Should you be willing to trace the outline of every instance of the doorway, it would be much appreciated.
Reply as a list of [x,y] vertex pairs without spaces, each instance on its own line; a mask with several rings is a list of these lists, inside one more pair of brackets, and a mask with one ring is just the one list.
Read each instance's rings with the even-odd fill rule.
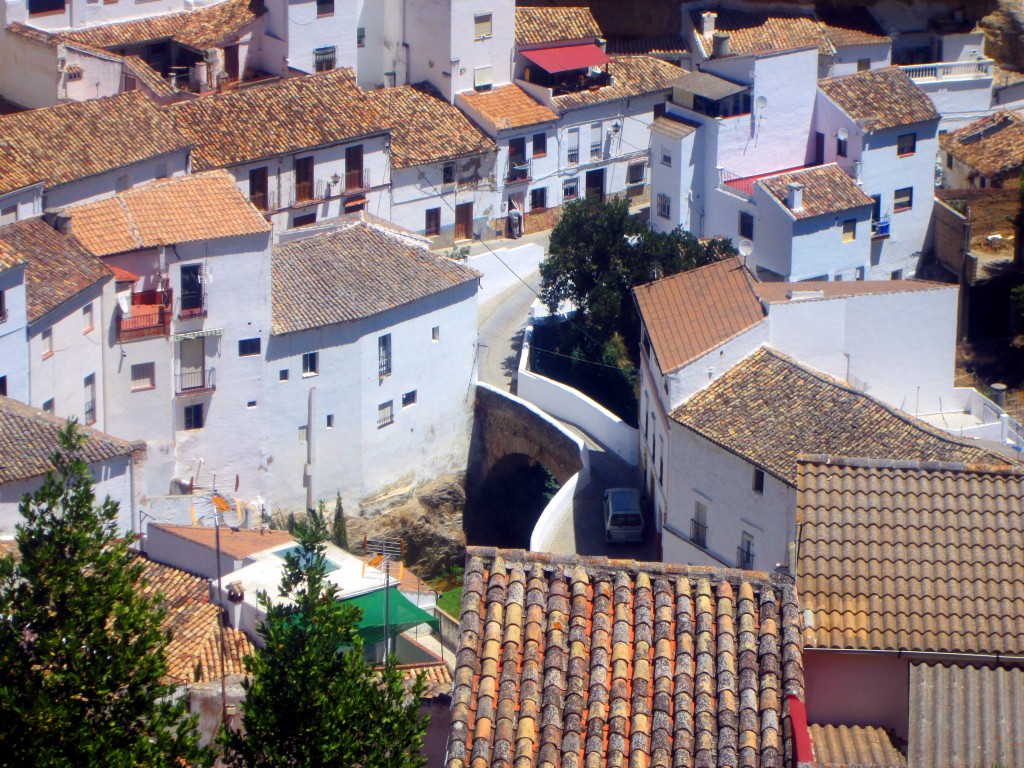
[[812,164],[815,166],[819,166],[824,164],[825,151],[825,134],[820,132],[816,132],[815,135],[814,159]]
[[473,202],[459,204],[456,206],[455,227],[455,241],[471,239],[473,230]]
[[224,57],[224,71],[227,77],[228,81],[237,81],[239,78],[240,68],[239,45],[228,45],[223,49]]
[[586,188],[585,195],[588,198],[596,198],[599,202],[604,202],[604,192],[605,170],[604,168],[587,171],[585,179]]

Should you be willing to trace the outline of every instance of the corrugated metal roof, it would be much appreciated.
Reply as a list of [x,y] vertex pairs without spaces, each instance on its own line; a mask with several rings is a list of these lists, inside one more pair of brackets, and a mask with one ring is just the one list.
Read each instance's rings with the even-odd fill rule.
[[988,768],[997,765],[1007,767],[1024,765],[1024,669],[918,664],[910,664],[910,690],[908,768]]
[[907,764],[905,757],[893,743],[892,739],[884,728],[871,726],[819,725],[811,724],[809,728],[818,768],[906,768]]

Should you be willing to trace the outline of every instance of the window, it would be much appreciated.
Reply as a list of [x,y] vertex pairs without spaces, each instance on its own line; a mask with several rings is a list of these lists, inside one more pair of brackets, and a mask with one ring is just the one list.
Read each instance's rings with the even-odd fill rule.
[[533,135],[532,140],[532,153],[533,157],[542,157],[546,156],[547,150],[547,134],[542,132]]
[[394,423],[393,401],[389,401],[378,406],[377,427],[379,429]]
[[441,211],[440,207],[436,207],[425,210],[425,225],[424,234],[427,236],[437,236],[440,232],[440,219]]
[[579,128],[571,128],[568,132],[567,157],[568,164],[579,164]]
[[668,150],[663,148],[661,154],[661,162],[663,166],[672,167],[672,158],[671,154]]
[[954,168],[954,157],[951,153],[947,152],[946,155],[946,167],[950,169]]
[[8,395],[7,380],[7,376],[0,376],[0,395],[5,397]]
[[660,434],[657,438],[660,450],[658,476],[659,485],[662,485],[663,481],[664,452],[663,438]]
[[854,219],[844,220],[842,224],[842,242],[850,242],[856,240],[856,220]]
[[700,501],[696,501],[695,506],[694,515],[691,521],[691,542],[702,548],[706,548],[707,544],[707,505]]
[[189,405],[184,408],[184,430],[196,430],[204,427],[204,404],[200,403]]
[[857,71],[860,72],[870,70],[871,66],[871,60],[868,58],[862,58],[857,60]]
[[257,406],[257,401],[255,400],[250,400],[252,401],[247,401],[247,408],[252,409],[256,408]]
[[83,379],[84,405],[84,423],[87,425],[95,424],[97,420],[96,413],[96,398],[95,375],[90,374]]
[[10,206],[0,209],[0,226],[10,224],[15,222],[18,220],[17,211],[17,205],[13,206]]
[[335,10],[335,5],[334,0],[317,0],[317,16],[329,16],[334,14]]
[[366,36],[365,27],[357,27],[357,47],[365,47],[365,42]]
[[474,16],[474,39],[480,39],[492,37],[492,13],[478,14]]
[[198,317],[205,314],[204,301],[204,293],[202,279],[202,268],[200,264],[191,264],[180,267],[180,317]]
[[336,67],[336,46],[324,46],[326,47],[317,48],[313,50],[314,68],[314,72],[322,72],[332,70]]
[[122,192],[127,190],[130,186],[129,181],[129,177],[126,173],[115,178],[115,192]]
[[741,535],[741,543],[738,549],[737,556],[737,564],[740,569],[747,570],[752,570],[754,566],[754,549],[753,551],[754,541],[753,536],[749,533],[744,531]]
[[93,305],[91,302],[82,308],[83,326],[83,333],[88,333],[94,330],[94,322]]
[[663,102],[656,103],[653,108],[653,118],[656,119],[665,115],[666,111],[666,102],[662,101]]
[[591,160],[597,160],[602,159],[603,153],[603,143],[602,122],[596,122],[591,124],[590,132],[591,144]]
[[53,346],[52,329],[47,329],[42,332],[42,342],[43,350],[42,355],[43,359],[50,358],[53,354]]
[[897,189],[894,194],[894,211],[899,212],[912,209],[913,197],[913,187]]
[[579,178],[574,178],[563,181],[563,202],[567,202],[578,198],[579,184]]
[[311,200],[314,196],[314,159],[311,155],[310,157],[297,158],[294,163],[295,202],[301,202]]
[[268,167],[252,168],[249,173],[249,198],[254,207],[262,211],[268,210]]
[[848,138],[837,137],[836,149],[836,153],[838,157],[846,158],[848,155]]
[[490,90],[493,82],[493,66],[485,66],[474,69],[474,89],[481,91]]
[[447,163],[442,167],[443,174],[442,183],[446,185],[454,184],[456,177],[456,167],[455,163]]
[[310,225],[315,224],[317,219],[317,214],[315,213],[294,216],[292,220],[292,228],[297,228]]
[[749,240],[753,240],[754,236],[754,218],[752,214],[748,212],[740,212],[738,219],[738,232],[740,237]]
[[55,411],[55,405],[54,400],[55,399],[51,398],[43,402],[42,410],[48,413],[53,414]]
[[413,390],[402,395],[402,407],[405,408],[414,405],[417,401],[417,391]]
[[916,149],[916,134],[912,133],[899,136],[897,140],[897,152],[898,156],[903,156],[915,154]]
[[391,334],[386,334],[378,337],[378,372],[380,379],[391,375],[392,371],[391,342]]
[[261,339],[257,337],[258,338],[252,338],[239,340],[238,345],[238,351],[239,357],[252,356],[259,355],[261,352]]
[[439,341],[440,337],[440,330],[439,326],[434,326],[432,329],[432,341]]
[[898,269],[891,272],[891,280],[903,280],[903,269]]
[[62,13],[65,9],[65,0],[29,0],[28,5],[28,11],[29,15],[36,15],[56,13]]
[[643,184],[645,180],[646,163],[642,161],[629,164],[627,171],[627,185],[634,185]]
[[758,468],[754,468],[753,485],[753,491],[759,494],[763,494],[764,490],[765,472]]
[[155,389],[155,362],[131,364],[131,391],[137,391]]
[[546,188],[537,188],[530,191],[530,207],[531,211],[543,210],[547,208],[546,195]]
[[308,376],[317,375],[319,371],[318,366],[318,352],[309,352],[302,355],[302,366],[303,376]]
[[670,218],[671,210],[671,198],[664,194],[659,193],[657,196],[657,215],[663,218]]
[[301,445],[307,443],[308,439],[308,425],[302,425],[298,427],[298,441]]
[[288,381],[290,377],[290,373],[289,369],[279,369],[279,381],[282,382]]
[[333,429],[334,425],[334,414],[327,414],[326,419],[326,429]]

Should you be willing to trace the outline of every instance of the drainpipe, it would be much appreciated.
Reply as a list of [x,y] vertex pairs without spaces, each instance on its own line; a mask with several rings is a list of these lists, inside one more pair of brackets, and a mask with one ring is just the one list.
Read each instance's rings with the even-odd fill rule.
[[317,390],[315,386],[310,388],[308,395],[307,430],[307,450],[306,481],[307,485],[306,500],[307,509],[315,509],[315,471],[316,455],[315,442],[316,406]]

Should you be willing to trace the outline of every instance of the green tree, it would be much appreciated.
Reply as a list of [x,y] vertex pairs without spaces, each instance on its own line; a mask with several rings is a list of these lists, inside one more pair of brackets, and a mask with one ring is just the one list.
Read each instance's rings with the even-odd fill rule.
[[0,561],[0,759],[7,765],[71,766],[174,766],[212,763],[212,752],[197,747],[198,735],[182,701],[172,698],[173,688],[162,682],[168,668],[164,652],[171,636],[160,628],[165,615],[159,596],[145,596],[140,588],[145,564],[129,547],[132,537],[121,539],[116,526],[118,505],[108,498],[97,505],[82,447],[83,439],[72,420],[60,434],[60,447],[39,490],[24,497],[19,508],[24,520],[16,529],[19,559],[9,556]]
[[340,491],[336,496],[334,508],[333,522],[331,532],[331,540],[337,546],[348,551],[347,527],[346,524]]
[[243,683],[247,694],[242,706],[242,730],[229,729],[221,738],[227,764],[237,768],[297,766],[307,768],[361,765],[365,768],[418,768],[426,763],[419,755],[426,724],[417,712],[424,685],[421,677],[409,692],[392,658],[383,670],[376,670],[363,657],[363,644],[355,629],[360,611],[339,601],[336,587],[328,582],[325,550],[328,528],[323,515],[315,511],[295,526],[300,551],[288,553],[277,602],[264,593],[258,596],[266,617],[260,628],[266,648],[245,661],[252,678]]

